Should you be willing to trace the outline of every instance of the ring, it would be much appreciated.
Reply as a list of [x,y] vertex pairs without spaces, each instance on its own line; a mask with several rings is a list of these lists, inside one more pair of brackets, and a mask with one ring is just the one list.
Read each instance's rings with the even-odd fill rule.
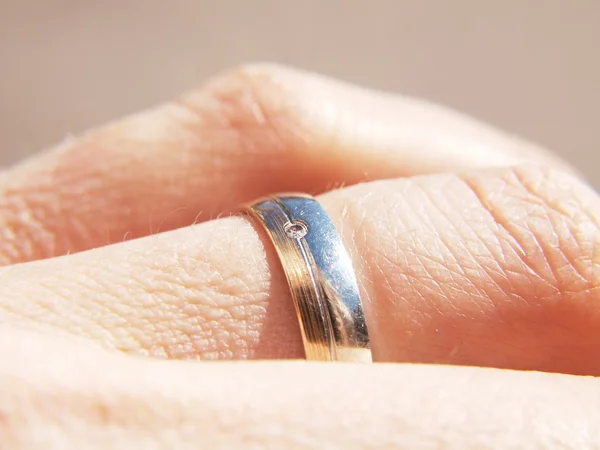
[[307,360],[330,361],[372,362],[372,357],[368,332],[358,286],[350,258],[334,225],[322,206],[311,196],[303,194],[281,194],[261,199],[247,206],[247,210],[261,222],[275,247],[285,273],[299,320]]

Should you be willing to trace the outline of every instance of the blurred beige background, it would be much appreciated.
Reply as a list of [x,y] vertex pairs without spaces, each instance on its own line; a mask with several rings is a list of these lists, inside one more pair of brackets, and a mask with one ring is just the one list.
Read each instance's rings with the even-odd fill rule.
[[461,110],[550,147],[572,161],[599,187],[600,175],[600,1],[594,0],[478,0],[301,0],[107,0],[100,2],[68,0],[0,0],[0,164],[8,164],[62,139],[66,135],[169,98],[225,68],[254,60],[271,60],[299,66],[377,88],[428,98]]

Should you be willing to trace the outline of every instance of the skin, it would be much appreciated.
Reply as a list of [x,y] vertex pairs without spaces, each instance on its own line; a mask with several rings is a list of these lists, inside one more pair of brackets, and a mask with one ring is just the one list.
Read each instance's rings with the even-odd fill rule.
[[[0,396],[0,448],[236,448],[597,448],[600,444],[600,384],[594,376],[600,375],[599,221],[600,199],[572,169],[542,149],[446,109],[412,99],[376,93],[313,75],[271,65],[252,65],[225,73],[176,101],[89,132],[4,172],[0,177],[0,262]],[[248,217],[228,215],[239,204],[271,192],[296,190],[318,194],[351,254],[361,290],[376,362],[389,363],[369,366],[281,361],[241,362],[246,359],[300,359],[304,357],[288,287],[271,243]]]

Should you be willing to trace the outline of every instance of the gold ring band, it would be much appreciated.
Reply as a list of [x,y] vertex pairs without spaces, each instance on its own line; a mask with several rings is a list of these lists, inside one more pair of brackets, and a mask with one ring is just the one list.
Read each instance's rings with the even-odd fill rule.
[[313,197],[303,194],[280,194],[258,200],[247,207],[250,213],[260,221],[274,245],[283,267],[291,292],[300,325],[307,360],[368,362],[372,361],[369,337],[358,286],[350,258],[335,227],[324,209]]

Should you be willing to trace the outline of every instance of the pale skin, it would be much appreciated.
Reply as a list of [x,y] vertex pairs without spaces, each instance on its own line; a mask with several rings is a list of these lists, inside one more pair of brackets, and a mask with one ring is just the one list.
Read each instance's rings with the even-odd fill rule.
[[[544,150],[442,107],[390,94],[376,93],[306,73],[261,63],[229,71],[171,103],[91,131],[5,171],[0,177],[0,321],[0,448],[321,448],[600,448],[600,300],[600,198],[570,167]],[[306,363],[286,280],[270,242],[250,218],[229,214],[241,203],[278,190],[316,193],[341,233],[353,261],[362,294],[376,365]]]

